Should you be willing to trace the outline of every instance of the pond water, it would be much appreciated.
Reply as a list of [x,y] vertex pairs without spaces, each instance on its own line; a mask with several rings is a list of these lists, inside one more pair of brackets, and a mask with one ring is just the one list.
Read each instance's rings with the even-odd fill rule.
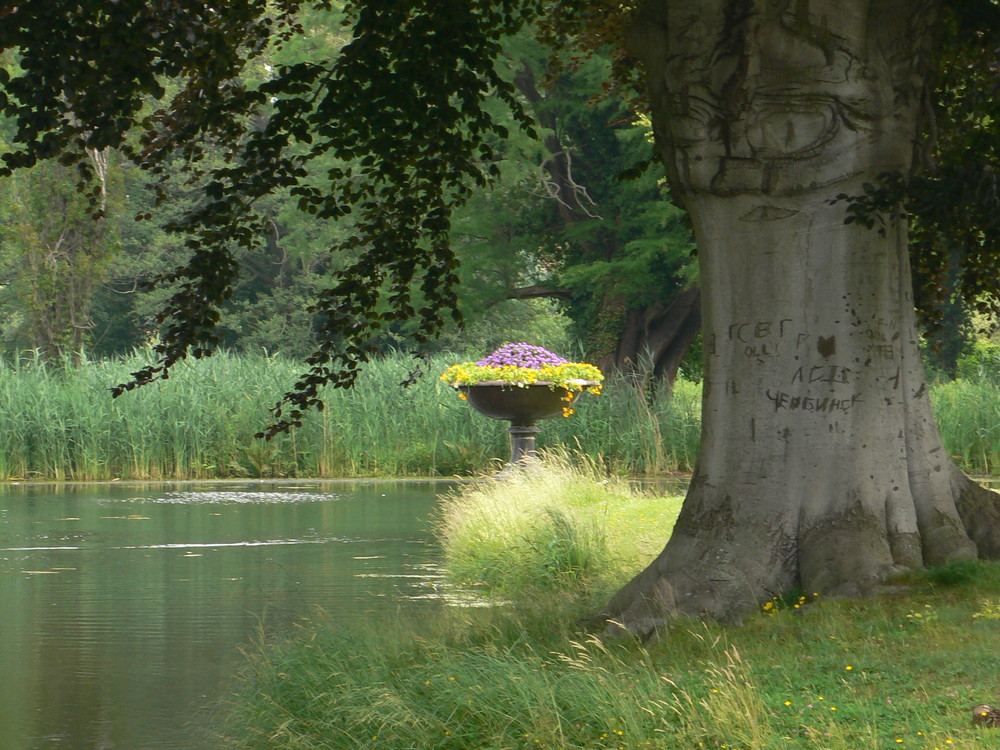
[[258,634],[278,632],[321,607],[335,622],[376,623],[404,608],[442,606],[435,589],[437,554],[427,523],[437,495],[451,485],[440,482],[301,482],[163,486],[107,485],[67,488],[27,485],[0,487],[0,750],[40,750],[44,748],[151,750],[214,750],[216,744],[204,732],[206,710],[224,696],[230,679],[243,663],[239,650]]
[[[261,633],[278,634],[319,607],[335,622],[373,626],[402,612],[444,606],[438,587],[438,556],[427,521],[439,494],[454,485],[447,482],[331,482],[249,483],[242,484],[110,485],[59,487],[28,485],[0,486],[0,750],[114,750],[216,750],[217,745],[203,727],[210,724],[208,710],[226,696],[233,675],[244,663],[239,651]],[[661,491],[683,491],[684,480],[642,482]]]

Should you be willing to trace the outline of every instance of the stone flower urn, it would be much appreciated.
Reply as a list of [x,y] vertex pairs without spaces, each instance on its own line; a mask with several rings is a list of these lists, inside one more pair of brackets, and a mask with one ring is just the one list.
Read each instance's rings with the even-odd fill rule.
[[[557,387],[545,381],[522,385],[516,385],[500,381],[486,381],[475,384],[458,386],[458,390],[465,395],[468,402],[474,409],[488,417],[510,422],[511,450],[510,465],[518,465],[536,457],[535,435],[542,429],[535,423],[539,420],[568,415],[570,408],[583,391]],[[597,386],[597,381],[580,381],[581,386]]]
[[582,392],[599,393],[603,376],[598,368],[591,364],[570,362],[541,347],[523,343],[504,345],[482,360],[450,366],[440,378],[449,383],[474,409],[488,417],[510,422],[511,458],[506,471],[536,458],[535,437],[540,430],[537,421],[560,416],[569,417],[574,411],[572,406]]

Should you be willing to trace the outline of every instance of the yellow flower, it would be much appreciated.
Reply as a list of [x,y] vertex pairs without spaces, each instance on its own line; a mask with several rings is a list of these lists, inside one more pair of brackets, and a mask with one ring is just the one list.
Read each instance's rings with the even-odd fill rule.
[[853,670],[853,666],[851,665],[847,665],[845,668],[846,671],[851,671]]
[[[593,393],[600,393],[600,384],[603,380],[603,375],[597,367],[589,363],[573,362],[536,368],[513,365],[494,366],[490,365],[478,365],[474,362],[470,361],[452,365],[440,376],[440,380],[453,386],[474,384],[486,381],[497,380],[513,385],[523,386],[540,381],[550,382],[554,387],[567,389],[572,392],[579,392],[585,389]],[[595,385],[586,385],[589,381]]]

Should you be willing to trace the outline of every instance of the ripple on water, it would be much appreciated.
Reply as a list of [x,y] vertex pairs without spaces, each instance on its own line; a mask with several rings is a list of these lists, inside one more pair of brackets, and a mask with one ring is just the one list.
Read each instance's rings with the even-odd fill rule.
[[272,492],[266,491],[180,491],[170,492],[162,496],[128,498],[127,501],[134,502],[169,504],[280,504],[330,502],[344,499],[340,494],[311,492],[297,492],[284,490]]

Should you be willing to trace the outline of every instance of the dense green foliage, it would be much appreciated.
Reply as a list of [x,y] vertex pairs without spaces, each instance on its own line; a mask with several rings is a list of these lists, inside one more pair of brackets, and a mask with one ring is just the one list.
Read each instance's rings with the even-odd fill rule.
[[[131,358],[85,362],[79,368],[62,369],[26,357],[0,367],[0,478],[73,480],[301,476],[429,476],[479,473],[510,457],[505,424],[477,414],[448,386],[429,375],[409,388],[399,388],[414,361],[402,354],[376,359],[365,368],[355,390],[330,390],[328,409],[310,415],[299,432],[267,443],[251,436],[267,419],[266,405],[276,400],[296,371],[296,361],[276,357],[220,355],[183,364],[170,381],[150,387],[144,394],[110,400],[107,387],[143,362],[141,353]],[[671,395],[662,385],[637,390],[627,379],[610,378],[600,396],[586,395],[571,418],[547,420],[538,439],[539,447],[566,445],[603,460],[614,474],[643,475],[691,471],[697,454],[700,426],[700,386],[681,378]],[[966,470],[983,474],[1000,470],[1000,390],[994,382],[979,377],[931,387],[946,447]],[[423,365],[433,375],[468,355],[439,354]]]
[[[116,147],[159,179],[158,201],[168,200],[172,163],[183,163],[186,183],[196,188],[197,200],[173,228],[185,231],[189,261],[156,277],[156,282],[172,289],[157,320],[165,324],[157,347],[159,362],[134,371],[116,393],[166,375],[170,367],[190,354],[200,358],[219,343],[220,306],[231,296],[237,276],[236,248],[251,249],[267,235],[268,219],[263,199],[278,192],[294,196],[299,209],[324,221],[352,215],[352,230],[332,244],[352,257],[346,269],[337,270],[311,305],[319,335],[308,373],[283,397],[289,409],[276,408],[273,434],[300,423],[303,409],[318,403],[323,384],[353,384],[358,363],[373,352],[372,338],[396,322],[419,318],[414,335],[422,342],[440,330],[455,307],[456,261],[449,245],[451,212],[498,173],[494,144],[508,132],[482,105],[487,100],[504,104],[520,127],[529,127],[520,101],[495,69],[502,39],[515,33],[538,11],[537,2],[434,2],[391,4],[345,3],[352,34],[337,56],[273,65],[264,80],[252,81],[244,73],[265,52],[305,31],[296,15],[301,4],[292,0],[235,2],[220,6],[137,1],[66,3],[27,1],[6,10],[0,32],[0,51],[17,50],[20,70],[0,69],[0,110],[15,123],[0,173],[30,166],[53,155],[88,172],[83,152]],[[151,116],[142,109],[146,98],[156,102]],[[315,9],[332,10],[331,2],[314,2]],[[142,131],[137,144],[129,138],[136,126]],[[166,79],[180,84],[168,93]]]
[[[540,295],[560,300],[570,319],[573,334],[584,343],[587,356],[605,368],[627,369],[644,354],[651,358],[659,376],[672,377],[676,361],[668,361],[673,338],[657,330],[667,306],[695,279],[692,243],[683,212],[669,201],[660,165],[635,168],[647,162],[651,136],[649,123],[601,87],[610,79],[611,60],[605,48],[584,56],[556,55],[523,32],[505,45],[505,74],[517,87],[537,125],[538,140],[513,131],[503,146],[500,178],[491,191],[478,193],[455,217],[455,249],[460,262],[461,293],[481,289],[471,299],[488,300],[496,296]],[[683,352],[697,330],[697,322],[676,346]],[[472,312],[466,302],[462,312]]]
[[[626,328],[647,310],[667,302],[689,281],[690,243],[681,212],[666,200],[658,169],[648,169],[637,179],[621,181],[616,177],[646,157],[648,128],[613,97],[592,97],[609,75],[608,55],[599,52],[560,67],[548,59],[550,51],[523,32],[505,43],[496,73],[523,97],[541,139],[533,138],[520,130],[518,117],[493,102],[489,113],[508,136],[494,143],[494,188],[471,191],[468,204],[456,206],[449,237],[461,265],[456,298],[466,329],[446,320],[441,341],[426,345],[443,350],[472,338],[495,348],[511,325],[572,326],[574,336],[589,345],[588,357],[603,356],[611,366],[621,337],[629,335],[631,344],[617,356],[635,358],[647,340]],[[146,288],[146,284],[188,261],[183,235],[171,231],[203,202],[184,172],[186,161],[171,158],[155,167],[161,181],[153,192],[144,185],[140,168],[122,154],[135,145],[127,139],[121,150],[88,151],[91,160],[103,157],[117,199],[102,206],[98,223],[90,220],[87,197],[76,194],[73,170],[46,162],[18,169],[0,193],[0,267],[21,283],[0,286],[0,352],[38,349],[53,359],[84,350],[92,357],[120,354],[169,334],[156,317],[170,291]],[[277,353],[305,359],[316,346],[315,331],[324,319],[309,309],[315,297],[360,256],[354,216],[322,217],[300,209],[303,198],[295,189],[281,189],[253,201],[261,220],[255,240],[230,247],[238,268],[229,297],[219,302],[217,336],[226,349]],[[241,71],[234,84],[246,88],[266,86],[287,68],[322,61],[333,64],[352,37],[337,3],[333,9],[298,8],[298,20],[306,31],[261,51]],[[24,216],[46,224],[52,237],[74,227],[64,211],[27,206],[18,183],[30,184],[35,203],[76,205],[79,218],[97,230],[114,229],[115,243],[84,237],[73,258],[98,258],[101,263],[61,263],[48,268],[28,254]],[[65,345],[55,346],[26,320],[33,310],[23,288],[87,289],[87,295],[48,297],[50,308],[74,313]],[[413,345],[424,333],[420,315],[388,321],[368,342],[378,350]],[[360,160],[329,152],[310,156],[308,185],[318,185],[323,174],[361,169]],[[210,139],[199,151],[206,170],[224,169],[232,156]],[[0,117],[0,146],[9,149],[18,134],[16,118]],[[12,77],[24,73],[15,49],[0,56],[0,64]],[[263,105],[251,128],[266,126],[278,112]],[[183,78],[163,82],[167,99],[183,89]],[[56,167],[64,177],[58,182],[44,177]],[[312,122],[308,131],[319,138],[320,124]],[[557,318],[556,303],[570,314]],[[54,240],[41,249],[54,253]],[[58,314],[40,317],[59,323]]]
[[997,63],[1000,46],[1000,5],[991,0],[946,3],[941,25],[942,56],[933,111],[926,114],[928,132],[920,148],[923,157],[920,173],[909,182],[908,208],[915,217],[911,234],[911,254],[915,274],[916,304],[930,335],[932,360],[954,376],[958,360],[971,335],[970,313],[974,308],[996,316],[1000,302],[1000,210],[1000,99],[996,95],[1000,68]]

